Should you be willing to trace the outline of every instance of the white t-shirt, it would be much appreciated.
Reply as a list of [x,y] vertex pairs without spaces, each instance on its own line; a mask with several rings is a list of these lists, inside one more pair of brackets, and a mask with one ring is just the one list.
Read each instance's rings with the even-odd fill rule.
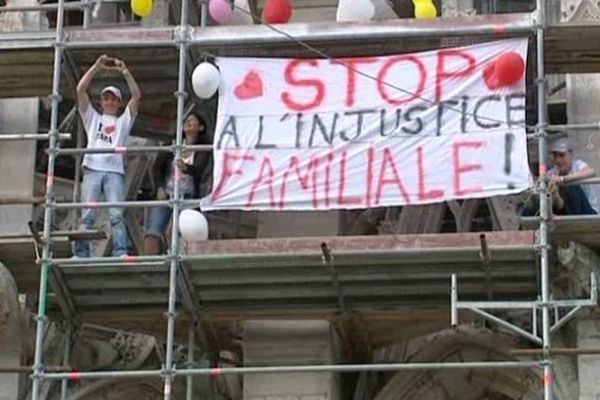
[[[84,112],[80,111],[87,137],[87,148],[114,148],[124,146],[133,124],[133,120],[129,107],[126,107],[124,113],[118,117],[110,115],[99,114],[90,104]],[[87,168],[98,171],[114,172],[124,174],[124,158],[123,154],[113,153],[106,153],[102,154],[85,154],[82,165]]]
[[[592,186],[593,185],[586,184],[581,186],[590,204],[590,206],[599,214],[598,198],[597,194]],[[568,174],[575,173],[589,167],[587,163],[579,159],[575,159],[572,163],[571,168]],[[547,172],[551,175],[560,175],[557,167],[555,165]]]

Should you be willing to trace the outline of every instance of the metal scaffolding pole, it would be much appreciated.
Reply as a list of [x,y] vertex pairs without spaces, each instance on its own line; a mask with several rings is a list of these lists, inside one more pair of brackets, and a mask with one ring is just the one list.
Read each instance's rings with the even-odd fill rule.
[[[72,197],[72,202],[77,202],[80,198],[81,177],[82,173],[82,167],[81,163],[83,158],[79,154],[75,158],[75,164],[74,179]],[[79,118],[77,122],[76,133],[77,137],[76,140],[76,145],[78,148],[82,146],[84,141],[84,136],[85,134],[83,124]],[[74,219],[77,220],[77,218]]]
[[107,202],[89,202],[67,203],[55,203],[52,207],[56,209],[67,209],[88,208],[92,209],[99,208],[124,207],[131,208],[150,207],[157,206],[168,206],[173,203],[173,201],[167,200],[150,200],[146,201],[129,201]]
[[[177,273],[179,266],[179,244],[178,219],[181,207],[179,201],[174,201],[172,211],[172,225],[171,250],[167,320],[167,335],[164,374],[164,400],[171,400],[172,384],[175,378],[175,366],[173,360],[173,351],[176,310],[176,295]],[[179,50],[178,79],[178,88],[175,94],[177,101],[177,113],[174,155],[176,160],[182,158],[183,130],[183,121],[185,109],[186,85],[186,76],[188,29],[188,0],[182,0],[178,42]],[[181,172],[175,169],[175,175],[173,193],[173,199],[180,200],[180,182]]]
[[577,131],[600,130],[600,122],[596,122],[594,123],[568,124],[562,125],[547,125],[547,131]]
[[91,25],[91,11],[92,5],[90,1],[91,0],[83,0],[82,2],[83,14],[83,29],[88,29]]
[[[0,12],[24,12],[47,11],[52,11],[56,10],[60,7],[58,3],[52,4],[41,4],[34,6],[8,6],[0,7]],[[82,6],[82,2],[71,2],[64,4],[63,9],[68,11],[69,10],[79,10]]]
[[200,26],[202,27],[206,27],[208,22],[208,1],[201,1],[201,7]]
[[[33,372],[33,366],[8,366],[0,365],[0,374],[10,374],[29,373]],[[71,371],[71,368],[66,367],[62,366],[46,366],[44,370],[51,372],[66,372]]]
[[181,199],[179,200],[151,200],[108,202],[89,202],[67,203],[55,203],[51,206],[56,209],[67,209],[90,208],[109,208],[113,207],[136,208],[145,207],[168,206],[175,203],[179,203],[183,206],[190,206],[197,207],[201,199]]
[[[48,134],[32,133],[17,133],[15,134],[0,134],[0,141],[9,141],[30,140],[48,140],[49,138]],[[58,140],[67,140],[72,136],[68,133],[58,133]]]
[[45,196],[16,196],[14,197],[6,197],[0,198],[0,205],[26,204],[40,204],[45,203]]
[[[317,365],[294,365],[246,367],[205,368],[193,369],[178,369],[173,371],[173,376],[213,376],[255,374],[327,372],[343,373],[380,371],[421,370],[450,370],[473,369],[516,369],[539,368],[544,365],[544,361],[465,361],[463,362],[406,363],[351,364]],[[165,372],[161,370],[139,370],[135,371],[109,371],[50,373],[45,374],[45,379],[51,380],[72,379],[99,379],[114,378],[127,379],[145,377],[156,377]]]
[[210,30],[196,29],[190,41],[190,46],[209,47],[254,45],[289,44],[294,41],[311,42],[331,42],[365,40],[390,40],[425,37],[454,37],[487,35],[498,38],[499,29],[504,34],[532,34],[536,29],[530,16],[522,17],[518,20],[488,21],[481,19],[477,21],[478,16],[470,16],[472,23],[457,24],[453,25],[433,22],[429,24],[407,19],[389,20],[385,24],[357,23],[352,29],[348,29],[341,24],[329,26],[328,29],[318,30],[309,29],[303,24],[291,24],[282,29],[264,25],[255,25],[251,27],[211,27]]
[[[73,333],[73,325],[69,320],[65,337],[65,346],[63,358],[63,364],[66,368],[66,366],[70,365],[71,344]],[[60,400],[66,400],[67,396],[68,386],[69,379],[63,379],[61,382],[61,395]]]
[[[46,239],[43,248],[43,261],[41,265],[40,275],[37,320],[32,391],[32,400],[40,400],[40,390],[44,375],[43,356],[43,340],[46,322],[46,306],[49,268],[51,268],[51,226],[53,214],[53,210],[51,206],[54,201],[54,177],[56,156],[51,153],[48,158],[48,162],[46,186],[46,205],[44,217],[43,235]],[[56,148],[58,141],[58,126],[60,95],[60,83],[64,33],[63,29],[64,19],[64,0],[58,0],[58,6],[55,41],[54,46],[54,56],[52,90],[51,116],[49,134],[49,149]]]
[[121,48],[150,48],[163,46],[168,47],[175,47],[175,46],[172,40],[150,40],[146,41],[124,40],[122,41],[116,40],[114,41],[75,41],[66,43],[65,46],[68,49],[98,49]]
[[[286,45],[294,41],[311,42],[327,42],[334,43],[344,41],[354,42],[358,39],[365,40],[392,40],[409,38],[479,36],[487,36],[497,38],[500,31],[505,35],[530,34],[535,31],[535,26],[529,14],[518,14],[514,17],[508,16],[493,20],[472,16],[468,23],[452,25],[437,23],[426,23],[422,21],[402,20],[390,20],[386,24],[356,23],[351,30],[342,25],[336,25],[330,26],[325,29],[311,29],[305,24],[292,24],[276,31],[269,26],[259,25],[237,27],[233,26],[221,27],[210,27],[210,29],[196,29],[192,31],[187,46],[195,46],[213,48],[219,48],[225,46],[267,45],[280,44]],[[104,49],[129,47],[142,48],[161,46],[171,47],[177,44],[169,39],[146,40],[142,41],[123,38],[123,40],[102,40],[98,41],[76,40],[66,43],[66,48],[78,48],[83,49],[100,48]]]
[[542,336],[543,359],[544,363],[543,370],[544,400],[552,400],[553,396],[552,383],[552,368],[549,350],[551,346],[550,327],[549,280],[549,256],[548,223],[550,216],[550,200],[546,176],[547,170],[546,160],[547,146],[546,134],[547,124],[547,85],[544,62],[545,62],[544,47],[546,20],[546,0],[536,0],[537,4],[536,52],[537,58],[537,80],[538,114],[537,132],[539,136],[538,148],[540,185],[539,205],[541,218],[539,229],[539,240],[541,287]]
[[[60,6],[58,3],[53,3],[49,4],[41,4],[34,6],[8,6],[0,7],[0,12],[21,12],[44,11],[49,11],[58,10]],[[79,10],[83,9],[85,15],[85,9],[88,4],[92,4],[92,0],[84,0],[82,1],[78,1],[65,3],[63,9],[67,11],[72,10]],[[93,2],[112,3],[123,3],[128,1],[126,0],[94,0]],[[84,28],[85,26],[85,18],[84,20]]]
[[[174,152],[177,146],[166,145],[168,146],[119,146],[112,148],[75,148],[55,149],[54,153],[62,155],[99,154],[122,153],[147,153],[170,152]],[[181,150],[202,151],[213,151],[214,148],[212,144],[206,145],[184,145],[180,146]]]
[[[195,324],[196,322],[194,317],[190,314],[188,324],[188,353],[187,355],[188,369],[192,369],[192,365],[194,361],[195,341]],[[186,400],[193,400],[194,384],[193,374],[186,377]]]

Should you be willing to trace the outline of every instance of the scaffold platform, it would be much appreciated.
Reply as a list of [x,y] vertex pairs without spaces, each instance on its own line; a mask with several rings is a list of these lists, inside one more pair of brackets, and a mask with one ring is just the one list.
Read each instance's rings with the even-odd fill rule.
[[[24,234],[4,234],[0,235],[0,261],[7,266],[22,293],[27,293],[31,294],[36,292],[39,285],[39,275],[38,260],[41,253],[41,246],[31,234],[22,233]],[[71,257],[71,241],[80,239],[99,240],[106,238],[106,233],[94,230],[92,231],[56,231],[52,233],[53,256],[57,258]]]
[[[344,314],[370,320],[374,327],[393,320],[411,318],[415,323],[422,316],[426,322],[447,324],[447,318],[452,274],[457,274],[463,299],[528,300],[535,298],[538,282],[537,256],[534,231],[490,232],[484,234],[489,251],[488,264],[483,260],[480,233],[408,235],[396,236],[326,237],[237,240],[220,240],[190,243],[180,271],[196,301],[197,313],[217,331],[234,321],[256,318],[337,318]],[[161,265],[123,262],[118,264],[78,264],[77,260],[58,266],[80,321],[163,335],[161,320],[168,300],[169,268],[166,261]],[[330,264],[324,261],[322,248],[325,244],[332,256]],[[184,284],[179,284],[179,305],[183,308]],[[56,301],[51,301],[53,314],[59,313]],[[374,337],[384,335],[375,328]],[[429,326],[425,323],[418,329],[424,329]]]
[[[549,229],[553,244],[558,245],[563,245],[569,242],[575,242],[580,243],[596,251],[600,251],[600,220],[597,215],[572,215],[568,216],[557,216],[550,222]],[[521,219],[521,225],[523,229],[535,229],[539,224],[539,217],[525,217]]]

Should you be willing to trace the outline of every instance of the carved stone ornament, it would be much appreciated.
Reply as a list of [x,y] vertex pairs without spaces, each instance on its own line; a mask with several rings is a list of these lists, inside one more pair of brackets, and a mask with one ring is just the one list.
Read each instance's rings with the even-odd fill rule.
[[140,367],[146,360],[155,347],[156,342],[154,338],[147,335],[123,333],[117,333],[110,342],[118,351],[121,357],[119,367],[125,369],[135,369]]
[[91,400],[95,399],[110,400],[158,400],[163,398],[161,380],[154,379],[140,380],[133,380],[109,379],[95,382],[76,392],[69,397],[69,400]]
[[573,21],[600,21],[600,1],[596,0],[562,0],[561,5],[561,19],[566,22]]
[[[541,381],[538,371],[532,370],[474,370],[439,371],[416,370],[399,372],[393,375],[374,400],[445,400],[449,399],[492,400],[538,400],[541,387]],[[457,362],[481,360],[493,361],[511,359],[506,350],[512,346],[508,336],[503,340],[494,332],[466,327],[461,327],[457,330],[442,331],[427,337],[412,341],[403,353],[402,362]],[[557,393],[556,399],[566,399]]]

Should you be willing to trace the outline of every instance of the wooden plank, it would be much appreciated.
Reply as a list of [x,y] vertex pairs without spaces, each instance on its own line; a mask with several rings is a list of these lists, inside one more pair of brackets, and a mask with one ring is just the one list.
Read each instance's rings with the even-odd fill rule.
[[[38,291],[39,273],[39,268],[36,262],[35,243],[32,237],[19,239],[0,240],[0,260],[10,271],[15,279],[20,292],[29,293],[34,293]],[[57,237],[53,242],[53,253],[55,257],[61,257],[68,258],[71,254],[71,244],[66,237]]]
[[[202,292],[202,302],[208,311],[212,310],[215,302],[228,302],[243,303],[246,308],[279,308],[295,302],[302,307],[321,307],[321,303],[337,304],[337,293],[329,284],[307,287],[300,286],[294,287],[272,286],[244,287],[234,291],[229,289],[205,288]],[[450,286],[449,279],[446,283],[414,285],[400,285],[391,283],[379,284],[375,289],[370,285],[344,285],[344,293],[349,305],[359,306],[362,302],[379,304],[379,308],[388,307],[418,298],[424,301],[438,301],[440,306],[447,305]],[[145,307],[166,304],[168,290],[140,290],[121,289],[117,290],[88,291],[86,294],[73,292],[76,308],[94,308],[102,306],[113,307],[141,306]],[[499,300],[518,293],[529,296],[535,296],[536,284],[533,280],[529,282],[508,281],[494,287],[494,292]],[[474,283],[466,282],[459,284],[461,295],[465,297],[482,297],[485,293],[485,283]],[[436,296],[444,299],[440,303]]]
[[[600,217],[596,218],[592,216],[584,216],[584,218],[579,218],[576,216],[572,216],[573,219],[554,220],[550,222],[549,232],[551,241],[557,244],[566,243],[570,241],[582,243],[589,247],[596,249],[600,249]],[[537,218],[533,217],[525,217],[521,219],[521,226],[525,229],[535,229],[539,228],[539,222]]]
[[[219,274],[199,274],[193,276],[194,287],[202,294],[205,288],[222,287],[234,290],[247,285],[278,285],[329,284],[331,279],[324,270],[322,274],[317,271],[309,275],[298,272],[274,276],[266,271],[262,274],[240,273],[236,272]],[[89,274],[82,273],[78,275],[66,274],[68,286],[74,291],[96,290],[107,289],[113,290],[122,289],[163,289],[168,288],[167,274],[165,272],[158,274],[144,274],[134,273],[125,275],[121,274],[94,274],[91,280]],[[437,280],[448,281],[450,272],[437,270],[425,273],[411,270],[398,272],[351,274],[340,274],[339,279],[341,283],[361,283],[377,285],[381,283],[392,282],[401,282],[405,284],[417,284],[421,281]],[[492,272],[492,279],[497,280],[520,280],[535,279],[535,270],[522,268],[504,268],[503,272],[495,268]],[[476,280],[483,282],[485,275],[484,271],[471,271],[459,272],[459,279],[463,281]]]
[[[56,238],[61,237],[65,237],[69,240],[100,240],[106,238],[106,233],[102,231],[94,230],[90,230],[88,231],[55,231],[51,232],[51,237]],[[0,241],[8,242],[11,240],[26,239],[31,238],[31,234],[2,234],[0,237]],[[39,236],[43,236],[43,232],[39,232]]]
[[[480,246],[479,233],[439,234],[390,235],[362,236],[347,236],[295,238],[261,239],[244,239],[220,240],[188,243],[188,254],[238,254],[242,253],[255,254],[276,253],[281,254],[312,253],[319,250],[322,243],[327,243],[334,253],[338,251],[412,249],[426,248]],[[515,245],[535,245],[535,231],[507,231],[505,232],[490,232],[485,234],[490,246]]]
[[30,50],[6,50],[0,52],[0,66],[21,66],[25,65],[30,66],[43,66],[47,68],[53,64],[53,50],[37,49],[32,49]]
[[[82,29],[70,30],[68,34],[68,42],[82,42],[117,41],[137,41],[141,43],[148,41],[166,41],[175,39],[174,27],[158,27],[146,28],[141,27],[137,28],[118,28],[102,29],[84,30]],[[164,48],[174,48],[174,46],[169,46],[165,45]],[[103,50],[95,50],[100,52]]]
[[0,77],[5,77],[7,76],[28,78],[34,76],[47,76],[52,77],[52,69],[48,63],[38,64],[29,64],[26,68],[22,68],[24,62],[20,61],[13,64],[0,64]]

